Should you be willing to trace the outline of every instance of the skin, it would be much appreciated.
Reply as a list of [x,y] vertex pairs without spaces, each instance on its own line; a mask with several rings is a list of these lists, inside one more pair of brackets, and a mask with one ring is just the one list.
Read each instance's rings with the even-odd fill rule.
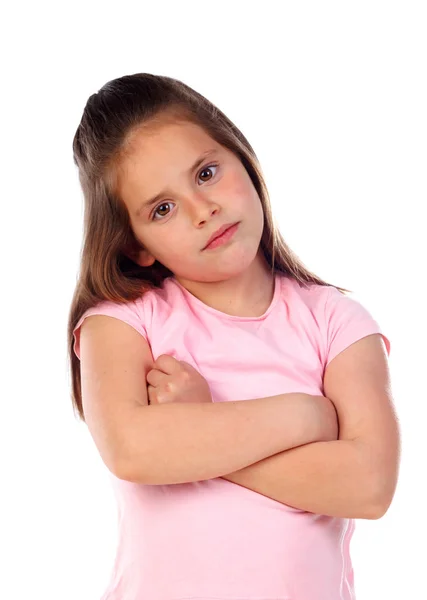
[[[129,142],[127,157],[122,159],[118,183],[118,192],[128,211],[132,229],[142,248],[129,256],[141,266],[149,266],[157,260],[173,272],[177,281],[202,302],[227,314],[241,316],[261,316],[271,304],[274,290],[274,279],[260,247],[264,223],[262,204],[255,188],[243,165],[235,154],[212,139],[201,127],[189,122],[164,123],[140,130],[136,130]],[[202,250],[210,237],[220,226],[240,221],[240,225],[232,239],[216,249]],[[195,171],[190,172],[191,166],[205,151],[215,147],[217,154],[207,157]],[[138,211],[142,203],[166,189],[156,204]]]
[[[274,282],[273,276],[260,249],[264,221],[261,201],[247,173],[238,157],[212,140],[203,129],[193,124],[182,123],[165,123],[150,130],[138,130],[130,141],[129,152],[122,167],[118,191],[128,211],[131,225],[135,236],[144,249],[130,255],[133,260],[143,266],[152,265],[156,259],[173,272],[178,282],[204,303],[227,314],[241,316],[262,316],[272,301]],[[169,355],[160,355],[146,375],[149,404],[203,402],[212,402],[209,384],[192,366]],[[284,452],[223,477],[228,480],[283,502],[283,498],[288,491],[281,475],[283,467],[276,464],[278,457],[287,459],[288,453]],[[213,232],[222,225],[240,221],[240,227],[230,241],[214,250],[202,251]],[[313,418],[330,424],[333,410],[333,440],[337,432],[336,412],[332,404],[313,403]],[[159,199],[159,203],[137,214],[140,204],[166,188],[168,192]],[[195,172],[189,173],[190,166],[209,148],[216,148],[219,155],[207,157]],[[318,491],[311,488],[305,493],[313,497]],[[321,407],[329,412],[326,418],[321,416]],[[157,220],[151,220],[152,213],[157,207]],[[300,470],[292,464],[291,474]],[[214,163],[220,166],[206,169]]]

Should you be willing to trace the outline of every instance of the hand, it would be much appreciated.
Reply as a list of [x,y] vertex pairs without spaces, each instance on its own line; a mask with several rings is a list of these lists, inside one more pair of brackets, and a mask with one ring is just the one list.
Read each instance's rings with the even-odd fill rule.
[[185,361],[180,361],[169,355],[164,354],[159,356],[154,363],[153,367],[147,374],[146,378],[148,385],[148,396],[149,404],[160,404],[176,402],[194,403],[207,402],[212,402],[211,393],[207,382],[198,371]]

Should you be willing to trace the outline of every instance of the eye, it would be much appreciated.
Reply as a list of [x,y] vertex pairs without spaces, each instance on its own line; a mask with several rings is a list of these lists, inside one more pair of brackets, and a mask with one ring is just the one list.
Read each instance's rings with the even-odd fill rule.
[[[171,202],[162,202],[154,211],[152,215],[152,220],[158,220],[160,219],[156,219],[155,216],[160,209],[161,209],[169,204],[171,204]],[[160,218],[161,217],[167,216],[167,214],[160,214]]]
[[210,164],[212,165],[208,165],[202,168],[200,172],[199,170],[199,174],[200,174],[206,171],[211,171],[213,166],[213,168],[218,168],[218,164]]
[[[164,217],[169,213],[164,214],[160,214],[160,219],[155,217],[161,209],[173,203],[169,202],[161,202],[163,203],[159,204],[152,214],[152,220],[160,220]],[[212,171],[212,168],[216,168],[220,165],[216,164],[211,164],[204,167],[199,171],[199,176],[206,171]]]

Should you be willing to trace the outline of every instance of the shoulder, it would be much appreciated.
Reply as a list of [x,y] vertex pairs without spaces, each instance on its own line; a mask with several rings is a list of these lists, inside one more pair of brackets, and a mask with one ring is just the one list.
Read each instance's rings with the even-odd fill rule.
[[326,315],[328,311],[336,312],[352,310],[367,314],[367,310],[359,300],[358,301],[352,292],[343,292],[335,286],[331,285],[324,285],[308,282],[302,283],[293,278],[286,277],[283,284],[287,286],[287,297],[291,300],[299,301],[307,305],[309,308],[321,313],[322,311]]
[[332,285],[321,285],[312,283],[302,284],[293,278],[286,281],[288,299],[295,304],[295,310],[302,316],[306,311],[310,316],[310,323],[313,318],[317,328],[320,332],[326,354],[327,363],[346,347],[365,336],[377,333],[382,336],[388,355],[390,351],[390,340],[384,334],[376,315],[352,292],[344,292]]
[[301,282],[292,277],[286,276],[281,278],[284,292],[283,296],[286,300],[288,304],[303,305],[311,311],[316,312],[324,310],[329,299],[330,295],[343,295],[337,288],[330,286],[317,284],[309,282]]
[[146,339],[149,340],[149,329],[153,319],[153,315],[164,314],[173,303],[173,295],[176,289],[168,280],[164,280],[162,287],[150,289],[140,294],[142,295],[134,300],[121,302],[109,300],[101,300],[84,311],[73,328],[74,344],[74,350],[79,359],[80,330],[83,323],[88,316],[99,315],[109,316],[120,320],[131,326]]

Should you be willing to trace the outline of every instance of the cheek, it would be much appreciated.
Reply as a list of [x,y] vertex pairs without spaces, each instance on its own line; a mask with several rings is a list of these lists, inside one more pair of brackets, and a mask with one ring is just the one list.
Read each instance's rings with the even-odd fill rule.
[[237,208],[238,205],[241,209],[248,208],[254,208],[257,204],[261,205],[259,198],[250,178],[247,174],[236,174],[228,178],[225,192],[226,192],[228,198],[232,199],[233,205]]
[[190,242],[187,236],[170,227],[166,233],[166,227],[164,232],[159,233],[153,243],[154,254],[156,254],[161,263],[162,261],[175,264],[180,262],[192,253],[194,253],[194,247],[191,247]]
[[248,181],[242,174],[236,173],[230,173],[224,182],[226,189],[230,195],[235,196],[242,197],[248,194],[249,189],[249,185]]

